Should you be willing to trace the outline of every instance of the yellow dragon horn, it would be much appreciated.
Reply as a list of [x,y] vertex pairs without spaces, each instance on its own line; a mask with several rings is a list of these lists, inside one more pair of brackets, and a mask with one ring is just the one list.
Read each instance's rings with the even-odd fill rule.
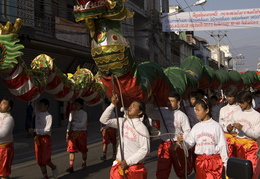
[[18,33],[21,27],[22,21],[20,18],[17,18],[14,25],[13,26],[12,22],[8,21],[4,27],[1,23],[0,26],[0,35],[15,34],[13,35],[18,36]]
[[109,5],[110,9],[112,9],[116,6],[116,2],[112,2],[111,0],[106,0]]

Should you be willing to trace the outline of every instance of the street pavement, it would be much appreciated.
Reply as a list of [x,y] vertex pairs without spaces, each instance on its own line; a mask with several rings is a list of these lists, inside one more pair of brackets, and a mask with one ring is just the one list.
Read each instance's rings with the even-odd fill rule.
[[[35,159],[34,152],[34,150],[33,137],[28,138],[25,133],[14,134],[14,146],[15,152],[14,156],[13,165],[21,163],[31,159]],[[57,128],[53,128],[52,131],[51,137],[53,154],[59,153],[61,150],[66,151],[66,147],[67,145],[65,137],[66,135],[66,127],[59,127]],[[88,145],[98,142],[102,141],[102,137],[99,131],[101,125],[99,121],[95,122],[93,122],[88,124]]]
[[[65,171],[69,164],[68,155],[66,151],[66,143],[65,139],[66,127],[52,128],[52,146],[53,150],[52,155],[52,162],[58,166],[59,175],[58,179],[109,179],[109,172],[113,162],[111,158],[112,156],[112,146],[108,145],[108,160],[104,162],[97,158],[102,155],[102,137],[99,131],[100,127],[100,123],[98,121],[96,122],[89,123],[88,128],[88,152],[87,167],[85,170],[81,170],[81,162],[82,162],[80,153],[76,154],[75,159],[74,168],[75,172],[71,174],[66,173]],[[14,135],[14,139],[15,153],[12,168],[12,172],[10,177],[13,179],[41,179],[42,175],[40,169],[35,160],[33,141],[33,138],[26,138],[26,133]],[[157,163],[157,148],[159,145],[160,140],[157,138],[153,138],[151,141],[151,153],[147,156],[145,161],[145,165],[148,171],[148,179],[155,179],[155,174]],[[171,174],[169,178],[174,179],[178,178],[172,169]],[[48,173],[51,178],[51,172],[48,167]],[[189,179],[194,179],[194,174],[189,177]]]

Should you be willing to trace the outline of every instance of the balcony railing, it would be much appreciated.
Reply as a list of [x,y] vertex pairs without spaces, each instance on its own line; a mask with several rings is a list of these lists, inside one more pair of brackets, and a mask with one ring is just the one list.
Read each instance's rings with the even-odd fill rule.
[[55,31],[55,20],[54,16],[51,15],[46,13],[40,12],[35,12],[35,34],[42,35],[50,37],[54,37]]

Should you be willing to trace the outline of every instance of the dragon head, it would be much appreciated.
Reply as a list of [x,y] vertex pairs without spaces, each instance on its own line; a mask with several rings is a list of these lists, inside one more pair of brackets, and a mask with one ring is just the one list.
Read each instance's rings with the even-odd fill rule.
[[78,0],[78,5],[74,6],[74,15],[77,22],[82,21],[90,31],[90,35],[92,38],[92,44],[91,53],[93,58],[101,73],[106,76],[112,74],[112,73],[120,76],[133,66],[133,60],[131,59],[129,43],[123,36],[121,32],[120,25],[120,21],[124,19],[133,17],[134,13],[129,11],[124,5],[125,0]]
[[129,11],[124,5],[124,3],[128,0],[77,0],[78,4],[74,6],[74,8],[73,12],[76,22],[83,21],[83,23],[87,26],[90,31],[91,38],[92,37],[93,37],[95,33],[95,29],[96,29],[94,20],[96,19],[100,19],[104,18],[106,19],[119,21],[124,19],[127,18],[131,18],[134,14],[135,13]]

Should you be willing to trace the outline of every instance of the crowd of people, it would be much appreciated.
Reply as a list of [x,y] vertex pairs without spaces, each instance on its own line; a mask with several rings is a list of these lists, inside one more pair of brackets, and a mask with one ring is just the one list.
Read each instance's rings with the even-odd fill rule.
[[[191,92],[184,100],[177,92],[172,92],[165,96],[168,100],[168,105],[164,107],[158,106],[158,102],[156,96],[152,96],[146,104],[139,100],[134,100],[128,108],[124,109],[124,113],[120,115],[117,111],[118,96],[114,94],[104,107],[104,111],[100,118],[101,126],[100,131],[103,137],[102,142],[102,154],[99,159],[103,161],[107,161],[107,149],[111,142],[113,153],[112,157],[114,161],[110,171],[110,179],[128,178],[129,179],[147,179],[147,170],[145,167],[145,159],[150,151],[150,141],[151,137],[159,137],[161,141],[158,147],[158,155],[157,166],[154,176],[158,179],[168,179],[170,175],[172,166],[178,178],[184,179],[193,172],[196,174],[196,178],[201,179],[215,178],[220,179],[226,175],[227,165],[229,158],[235,158],[246,159],[252,163],[252,168],[254,173],[258,173],[260,168],[259,158],[257,154],[259,147],[257,141],[260,137],[260,99],[258,91],[254,92],[247,90],[239,91],[236,86],[229,86],[224,89],[224,93],[217,90],[213,90],[206,91],[200,90]],[[27,129],[28,133],[34,136],[34,144],[36,160],[40,168],[44,178],[48,179],[47,166],[51,168],[52,176],[56,178],[58,175],[58,167],[51,160],[51,154],[52,150],[51,137],[52,115],[48,112],[49,102],[47,99],[41,99],[38,104],[31,104],[34,112],[34,126]],[[73,109],[69,114],[69,119],[66,132],[67,150],[69,154],[69,158],[68,162],[69,166],[66,172],[70,173],[74,173],[74,167],[75,153],[80,152],[82,155],[82,169],[85,169],[87,165],[87,126],[88,120],[87,113],[83,110],[84,102],[82,99],[75,99]],[[0,103],[0,164],[0,179],[9,178],[14,152],[12,131],[14,127],[14,121],[10,112],[13,106],[13,102],[8,99],[3,99]],[[152,135],[151,129],[156,128],[159,132],[157,136]]]

